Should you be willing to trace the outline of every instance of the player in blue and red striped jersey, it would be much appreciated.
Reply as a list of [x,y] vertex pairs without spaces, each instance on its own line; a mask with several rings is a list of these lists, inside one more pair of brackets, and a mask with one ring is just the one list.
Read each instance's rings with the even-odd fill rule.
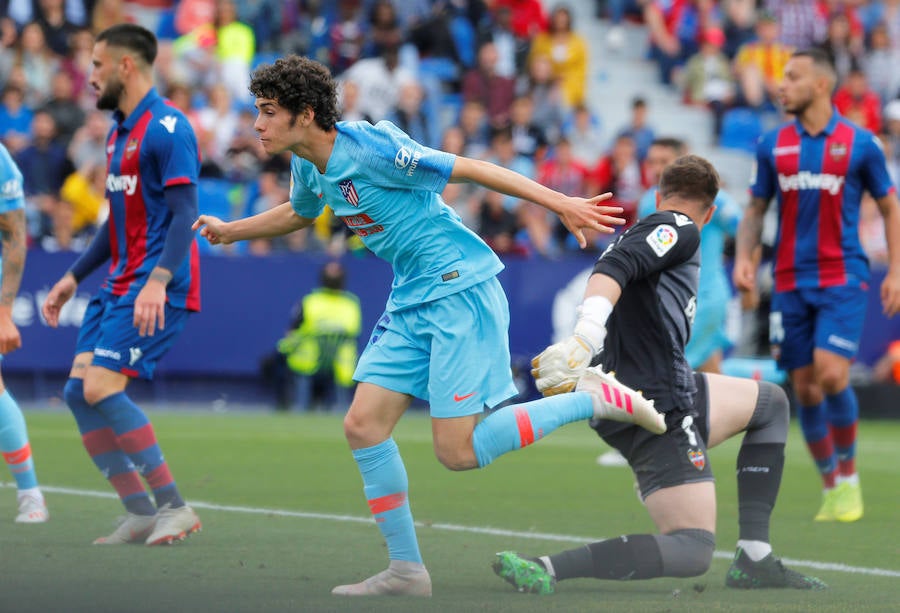
[[759,244],[763,217],[773,195],[777,197],[779,218],[774,269],[775,287],[770,318],[770,337],[780,366],[788,371],[800,406],[799,420],[805,439],[824,482],[823,504],[815,517],[816,521],[855,521],[863,515],[862,495],[855,466],[858,402],[849,382],[850,365],[857,352],[863,325],[869,277],[868,261],[858,237],[859,209],[863,191],[870,192],[884,218],[890,261],[888,271],[880,290],[885,315],[892,316],[900,310],[900,213],[895,189],[888,174],[884,154],[874,135],[839,115],[830,102],[837,76],[827,56],[818,50],[797,51],[788,62],[779,93],[785,110],[797,118],[764,135],[758,146],[756,171],[751,183],[751,201],[738,231],[734,279],[736,287],[749,290],[754,286],[756,270],[750,253]]
[[[198,516],[182,499],[146,414],[127,396],[126,386],[133,377],[151,379],[157,362],[174,342],[191,314],[200,309],[198,252],[191,225],[198,212],[197,185],[200,164],[195,134],[184,115],[155,92],[152,68],[158,46],[152,33],[139,26],[121,23],[98,34],[93,51],[91,85],[98,93],[97,107],[113,111],[114,124],[107,141],[107,194],[111,214],[86,250],[50,291],[41,310],[49,326],[57,326],[61,309],[87,275],[110,259],[109,273],[86,310],[77,342],[74,361],[64,393],[90,457],[114,487],[128,512],[125,520],[111,535],[95,540],[99,545],[144,542],[149,545],[170,543],[200,529]],[[156,502],[152,502],[140,477],[147,481]]]

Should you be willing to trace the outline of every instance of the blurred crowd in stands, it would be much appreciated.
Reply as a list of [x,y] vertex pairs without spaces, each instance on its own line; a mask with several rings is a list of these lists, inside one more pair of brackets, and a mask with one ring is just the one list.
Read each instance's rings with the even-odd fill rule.
[[[288,199],[289,156],[267,158],[259,148],[253,126],[255,113],[247,85],[253,68],[290,52],[306,55],[327,64],[339,80],[343,120],[392,121],[422,144],[500,163],[565,193],[588,195],[611,191],[632,222],[639,197],[648,186],[643,161],[654,134],[645,99],[623,100],[631,109],[630,120],[623,126],[604,125],[586,95],[592,44],[613,55],[624,42],[623,28],[641,28],[648,40],[649,58],[659,66],[659,82],[681,90],[684,103],[709,107],[714,139],[722,138],[737,110],[762,120],[778,115],[777,84],[791,49],[819,44],[831,52],[842,80],[834,102],[845,115],[882,135],[895,175],[900,166],[900,71],[891,68],[900,56],[900,0],[569,0],[590,4],[589,17],[611,21],[607,41],[586,40],[574,23],[568,4],[525,0],[0,0],[0,139],[11,150],[25,176],[30,238],[35,249],[82,250],[104,216],[105,140],[111,119],[95,109],[89,80],[93,34],[114,23],[131,20],[153,30],[159,38],[158,89],[187,114],[198,135],[202,156],[201,211],[230,219],[260,212]],[[501,254],[553,257],[578,248],[553,215],[531,204],[453,183],[443,193],[445,201]],[[266,254],[281,251],[364,251],[340,221],[323,214],[314,227],[285,238],[204,250],[226,253]],[[594,236],[592,249],[604,249],[609,236]]]

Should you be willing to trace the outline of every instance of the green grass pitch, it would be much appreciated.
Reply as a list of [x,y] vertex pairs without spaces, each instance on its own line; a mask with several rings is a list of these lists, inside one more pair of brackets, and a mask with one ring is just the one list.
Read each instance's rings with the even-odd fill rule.
[[717,476],[719,513],[717,555],[709,572],[702,577],[631,582],[569,581],[548,597],[517,594],[488,568],[496,550],[514,549],[527,554],[551,553],[594,539],[653,529],[634,493],[628,469],[598,467],[594,458],[607,449],[584,424],[570,424],[528,449],[504,456],[486,470],[452,473],[438,464],[432,450],[429,420],[419,412],[405,416],[395,434],[408,468],[413,514],[419,524],[419,540],[434,583],[434,597],[428,601],[390,598],[342,599],[330,596],[333,585],[360,580],[384,567],[387,553],[362,497],[361,480],[343,437],[340,416],[302,414],[150,412],[157,434],[183,495],[197,507],[205,529],[175,547],[92,547],[91,540],[112,530],[121,508],[83,450],[72,417],[64,411],[29,411],[27,417],[40,480],[46,489],[52,520],[44,525],[14,525],[15,494],[7,471],[1,473],[7,487],[0,487],[0,611],[176,611],[628,611],[829,611],[896,611],[900,600],[900,445],[900,422],[863,422],[860,426],[858,460],[866,504],[866,516],[855,524],[818,524],[810,521],[819,504],[819,482],[794,422],[791,432],[784,480],[773,520],[772,539],[776,553],[800,570],[822,577],[832,588],[824,592],[769,591],[739,592],[724,589],[724,577],[737,535],[734,466],[739,441],[730,441],[710,454]]

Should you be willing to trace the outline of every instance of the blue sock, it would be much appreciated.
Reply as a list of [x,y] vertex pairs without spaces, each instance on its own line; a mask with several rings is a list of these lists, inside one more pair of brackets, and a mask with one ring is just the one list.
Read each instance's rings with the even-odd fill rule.
[[833,427],[846,427],[858,421],[859,410],[857,398],[853,389],[849,386],[843,390],[833,395],[826,396],[825,405],[828,421]]
[[96,404],[94,408],[101,413],[112,427],[119,445],[151,487],[158,508],[170,503],[174,509],[185,505],[165,460],[151,424],[145,413],[135,404],[124,391],[109,396]]
[[0,449],[16,482],[19,490],[39,487],[35,471],[24,417],[17,403],[6,389],[0,396]]
[[391,438],[383,442],[371,447],[354,450],[353,454],[363,479],[365,496],[377,524],[386,541],[390,559],[422,563],[414,523],[408,500],[408,482],[406,470],[395,441]]
[[[821,475],[830,475],[834,473],[837,463],[829,430],[825,402],[812,406],[800,406],[798,414],[798,418],[804,438],[816,465]],[[827,485],[830,485],[831,478],[829,477]]]
[[576,421],[590,419],[593,415],[593,403],[590,394],[585,392],[576,392],[548,397],[522,404],[510,405],[497,410],[484,419],[475,427],[473,435],[473,447],[480,468],[486,466],[505,453],[527,446],[563,425]]
[[827,396],[825,403],[829,423],[831,427],[840,473],[843,475],[856,473],[855,464],[857,429],[859,410],[857,398],[853,389],[849,386],[836,394]]
[[83,380],[79,378],[69,378],[64,388],[64,397],[74,417],[86,450],[97,467],[115,488],[128,512],[143,515],[154,515],[156,508],[142,485],[131,460],[117,444],[111,425],[99,411],[89,405],[84,397]]

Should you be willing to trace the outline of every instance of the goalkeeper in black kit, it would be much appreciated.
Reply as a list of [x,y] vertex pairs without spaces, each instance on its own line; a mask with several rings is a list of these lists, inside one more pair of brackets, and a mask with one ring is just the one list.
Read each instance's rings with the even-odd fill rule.
[[586,368],[596,362],[630,388],[641,390],[666,417],[667,431],[660,436],[629,424],[594,419],[590,427],[627,459],[635,475],[640,495],[659,533],[627,535],[589,544],[553,555],[526,557],[513,552],[498,553],[493,570],[520,591],[551,594],[560,580],[587,577],[612,580],[699,576],[708,570],[715,550],[716,501],[714,479],[706,450],[739,433],[745,432],[737,460],[740,533],[735,557],[726,577],[727,587],[748,589],[765,588],[825,589],[825,582],[784,567],[773,554],[769,539],[769,523],[781,481],[789,419],[789,403],[783,389],[769,382],[692,372],[683,355],[695,314],[700,262],[700,230],[711,218],[719,182],[715,169],[702,157],[688,155],[675,160],[660,176],[657,211],[637,223],[606,250],[593,269],[572,337],[547,348],[532,361],[537,388],[546,396],[571,391]]

